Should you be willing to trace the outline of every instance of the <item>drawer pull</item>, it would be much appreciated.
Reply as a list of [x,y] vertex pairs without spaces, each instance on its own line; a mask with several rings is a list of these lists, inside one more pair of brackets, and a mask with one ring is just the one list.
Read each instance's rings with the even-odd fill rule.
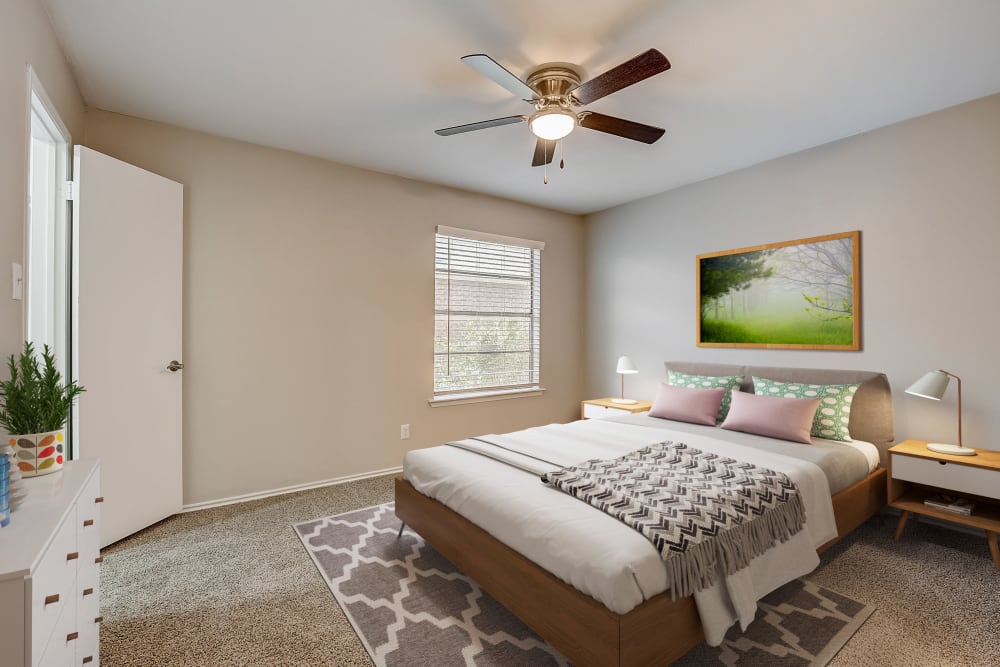
[[67,554],[67,556],[66,560],[68,561],[75,560],[79,558],[79,552],[72,552]]
[[101,564],[103,562],[104,558],[103,556],[98,556],[100,557],[96,557],[94,562],[97,564]]
[[83,590],[83,596],[85,596],[93,594],[94,590],[93,588],[88,588]]
[[93,656],[87,656],[82,659],[82,664],[86,664],[92,662],[93,660]]
[[74,632],[69,634],[68,633],[66,641],[72,641],[78,639],[79,634],[78,632]]
[[94,622],[97,623],[101,623],[103,620],[103,616],[104,615],[95,617]]
[[60,597],[59,594],[52,594],[54,595],[49,595],[45,597],[44,601],[44,605],[47,605],[59,602]]
[[97,503],[103,503],[104,501],[104,497],[97,497],[94,502]]
[[93,519],[88,519],[83,522],[83,527],[91,526],[95,523]]

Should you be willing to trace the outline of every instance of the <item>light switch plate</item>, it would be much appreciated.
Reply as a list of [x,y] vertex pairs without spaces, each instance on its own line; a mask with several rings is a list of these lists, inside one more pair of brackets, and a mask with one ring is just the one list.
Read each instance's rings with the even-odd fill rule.
[[23,300],[23,287],[24,283],[23,276],[23,269],[21,263],[13,262],[11,266],[12,272],[12,299],[17,300]]

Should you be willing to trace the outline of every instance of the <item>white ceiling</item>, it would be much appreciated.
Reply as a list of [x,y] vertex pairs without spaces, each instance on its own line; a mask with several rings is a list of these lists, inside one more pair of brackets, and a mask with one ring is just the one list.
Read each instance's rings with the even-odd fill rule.
[[[485,193],[575,213],[592,212],[1000,91],[1000,3],[996,0],[497,0],[43,0],[89,106],[316,156],[369,169]],[[529,167],[535,140],[524,123],[446,137],[432,133],[439,128],[532,111],[531,107],[460,62],[462,55],[485,52],[521,77],[543,62],[566,61],[581,66],[586,80],[649,48],[662,50],[673,69],[591,104],[592,110],[666,128],[665,137],[651,146],[580,128],[564,142],[565,171],[549,168],[549,184],[544,186],[541,169]]]

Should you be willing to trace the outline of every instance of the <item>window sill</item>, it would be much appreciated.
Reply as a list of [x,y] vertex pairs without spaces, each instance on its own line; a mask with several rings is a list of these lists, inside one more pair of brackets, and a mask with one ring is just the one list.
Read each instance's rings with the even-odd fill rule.
[[540,396],[546,391],[543,387],[477,392],[469,392],[445,395],[429,399],[428,404],[432,407],[444,407],[448,406],[529,397]]

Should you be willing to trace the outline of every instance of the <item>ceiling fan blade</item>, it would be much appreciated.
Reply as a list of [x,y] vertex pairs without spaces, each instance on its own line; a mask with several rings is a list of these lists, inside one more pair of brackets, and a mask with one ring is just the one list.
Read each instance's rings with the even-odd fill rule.
[[570,92],[582,104],[587,104],[669,69],[671,65],[665,56],[656,49],[650,49],[645,52],[580,85]]
[[523,81],[487,55],[483,54],[472,54],[461,58],[462,62],[478,72],[489,78],[515,95],[529,102],[539,95]]
[[588,112],[583,115],[579,122],[580,126],[590,129],[611,134],[648,144],[654,143],[665,133],[664,129],[598,113]]
[[548,164],[552,162],[556,141],[543,140],[545,139],[537,139],[532,161],[532,167],[542,166],[544,164]]
[[447,136],[472,131],[513,124],[525,121],[528,117],[521,115],[516,115],[472,123],[441,129],[435,130],[435,133],[441,136]]

